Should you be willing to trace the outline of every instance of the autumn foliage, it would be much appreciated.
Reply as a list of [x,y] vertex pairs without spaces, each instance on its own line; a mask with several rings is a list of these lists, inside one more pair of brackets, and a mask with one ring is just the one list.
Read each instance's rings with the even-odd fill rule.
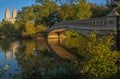
[[93,79],[104,79],[114,77],[116,78],[117,76],[116,74],[118,73],[119,69],[118,63],[120,58],[120,53],[118,51],[114,50],[112,52],[111,47],[112,46],[114,45],[113,36],[113,34],[111,33],[108,35],[101,37],[97,37],[97,36],[94,32],[90,34],[87,38],[86,44],[82,45],[81,47],[82,47],[80,52],[78,53],[84,53],[84,57],[83,61],[82,61],[78,63],[75,63],[79,65],[80,68],[81,66],[82,70],[80,72],[83,74],[87,73],[87,75],[88,75],[90,79],[92,78]]

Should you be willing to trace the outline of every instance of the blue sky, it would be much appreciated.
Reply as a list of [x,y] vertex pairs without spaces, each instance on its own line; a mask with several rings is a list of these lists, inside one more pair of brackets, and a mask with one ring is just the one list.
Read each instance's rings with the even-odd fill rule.
[[0,21],[3,21],[1,20],[5,17],[4,13],[5,14],[6,7],[7,9],[8,7],[11,13],[11,17],[12,15],[12,11],[15,7],[16,10],[21,10],[23,6],[29,6],[33,4],[34,2],[35,4],[35,0],[0,0]]
[[87,1],[98,4],[103,4],[107,1],[105,0],[87,0]]
[[[0,0],[0,20],[1,22],[3,18],[4,20],[5,14],[4,16],[6,8],[10,8],[9,9],[11,13],[11,17],[12,15],[12,11],[15,7],[16,10],[21,10],[23,6],[29,6],[35,3],[35,0]],[[105,0],[87,0],[87,1],[99,4],[105,3]]]

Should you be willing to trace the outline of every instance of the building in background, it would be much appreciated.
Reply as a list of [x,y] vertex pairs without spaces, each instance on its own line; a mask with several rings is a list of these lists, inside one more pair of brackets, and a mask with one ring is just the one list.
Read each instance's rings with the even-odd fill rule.
[[14,23],[16,19],[17,13],[16,9],[13,9],[12,14],[12,19],[10,16],[10,10],[7,8],[5,12],[5,19],[4,17],[3,21],[7,21],[13,23]]

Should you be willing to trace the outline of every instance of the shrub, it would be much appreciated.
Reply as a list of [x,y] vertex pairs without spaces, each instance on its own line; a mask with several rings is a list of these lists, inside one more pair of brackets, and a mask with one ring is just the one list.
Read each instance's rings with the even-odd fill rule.
[[[90,36],[86,38],[88,39],[86,44],[82,46],[82,48],[81,52],[82,52],[86,53],[84,54],[85,56],[84,61],[81,62],[83,66],[82,65],[82,69],[81,73],[86,73],[88,74],[90,78],[95,79],[93,78],[98,79],[104,79],[109,78],[116,74],[117,73],[119,69],[118,67],[118,63],[120,56],[119,52],[115,50],[113,51],[111,50],[111,46],[114,45],[113,36],[113,34],[112,33],[106,36],[99,38],[98,39],[96,35],[93,31],[93,33],[89,35]],[[81,65],[79,64],[80,66],[78,67],[81,67]]]

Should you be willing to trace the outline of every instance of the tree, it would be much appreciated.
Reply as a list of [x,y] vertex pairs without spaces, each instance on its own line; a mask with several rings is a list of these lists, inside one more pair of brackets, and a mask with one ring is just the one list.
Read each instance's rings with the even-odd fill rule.
[[[21,11],[18,11],[17,18],[16,18],[16,24],[15,25],[16,25],[16,27],[19,30],[20,36],[22,37],[22,36],[25,36],[25,35],[28,36],[29,34],[33,34],[34,33],[34,28],[33,28],[33,25],[34,25],[34,20],[35,20],[35,14],[34,15],[33,8],[32,7],[23,7]],[[33,31],[30,30],[30,29],[33,29]],[[29,23],[31,23],[29,24]],[[30,26],[29,26],[30,25]]]
[[90,3],[88,4],[90,4],[92,15],[93,13],[92,17],[100,17],[108,15],[110,12],[112,10],[105,5],[98,5]]
[[57,4],[63,5],[64,4],[68,4],[69,5],[77,3],[81,1],[82,0],[36,0],[36,2],[43,4],[45,3],[43,2],[49,1],[53,2]]
[[17,16],[16,20],[17,18],[17,21],[20,21],[24,23],[30,21],[34,21],[35,17],[33,10],[33,8],[28,6],[29,7],[23,7],[21,11],[18,11]]
[[47,28],[43,25],[39,25],[35,27],[37,33],[38,32],[45,32]]
[[25,29],[22,33],[23,37],[28,37],[26,38],[33,37],[31,36],[35,33],[35,29],[34,24],[33,22],[27,22],[25,25],[24,29]]
[[111,7],[111,0],[106,0],[106,5],[107,7]]
[[18,33],[16,28],[15,30],[15,25],[9,22],[5,21],[4,20],[1,24],[0,28],[0,32],[2,36],[9,37],[14,36],[18,36]]
[[73,14],[73,7],[70,6],[66,4],[64,6],[63,4],[60,8],[59,15],[59,17],[61,21],[64,20],[72,20],[73,16],[72,18]]
[[35,5],[33,6],[36,17],[35,24],[37,25],[41,24],[40,25],[42,24],[46,26],[46,27],[50,27],[51,26],[57,21],[58,21],[58,20],[57,16],[58,18],[57,13],[59,10],[59,9],[58,5],[53,2],[49,1],[45,1],[43,5]]
[[84,0],[80,0],[79,3],[77,3],[73,5],[67,5],[69,4],[62,5],[60,10],[59,15],[61,20],[70,20],[81,19],[85,19],[91,17],[92,14],[90,10],[90,5]]
[[75,15],[71,16],[75,18],[73,19],[86,19],[91,17],[92,15],[90,8],[90,5],[85,1],[87,0],[80,0],[80,2],[78,4],[74,5],[73,10],[74,8],[74,13],[73,14]]

